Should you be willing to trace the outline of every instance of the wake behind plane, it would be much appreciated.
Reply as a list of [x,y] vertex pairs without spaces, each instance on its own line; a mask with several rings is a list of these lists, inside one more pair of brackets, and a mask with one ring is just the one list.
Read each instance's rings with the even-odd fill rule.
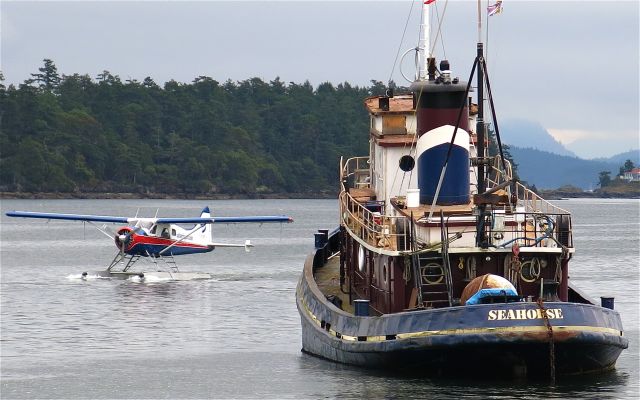
[[[242,244],[219,243],[213,242],[212,224],[249,223],[276,223],[293,222],[292,218],[285,216],[258,216],[212,217],[209,207],[205,207],[199,217],[188,218],[129,217],[16,211],[6,212],[7,216],[14,217],[88,222],[108,237],[113,239],[118,251],[106,270],[95,272],[96,276],[126,278],[133,276],[143,280],[148,278],[176,280],[210,279],[212,275],[202,272],[182,272],[178,270],[173,256],[211,252],[217,247],[243,247],[247,252],[252,245],[248,239]],[[152,261],[154,265],[154,270],[137,270],[133,268],[142,256]],[[94,223],[114,223],[127,224],[112,232],[105,224],[101,227]],[[82,276],[87,277],[89,273],[83,272]],[[180,225],[190,225],[186,228]]]

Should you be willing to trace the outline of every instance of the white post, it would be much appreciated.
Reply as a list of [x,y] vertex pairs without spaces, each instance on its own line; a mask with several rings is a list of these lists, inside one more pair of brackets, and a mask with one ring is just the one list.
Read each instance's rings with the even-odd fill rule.
[[418,79],[423,80],[427,79],[428,71],[427,72],[428,65],[427,67],[428,62],[427,59],[430,55],[429,30],[430,29],[429,22],[430,13],[429,12],[429,4],[425,1],[423,1],[422,9],[421,26],[421,33],[420,37],[419,44],[420,59],[421,63],[419,67],[419,72]]
[[482,11],[481,0],[478,0],[477,4],[478,18],[478,43],[482,43]]

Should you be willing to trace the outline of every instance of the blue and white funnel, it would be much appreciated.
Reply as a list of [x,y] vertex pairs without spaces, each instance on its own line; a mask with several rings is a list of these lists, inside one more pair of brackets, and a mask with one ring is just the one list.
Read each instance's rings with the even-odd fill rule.
[[[446,158],[450,141],[453,135],[454,126],[444,125],[427,132],[418,138],[417,146],[418,186],[420,190],[420,204],[431,204],[435,196],[440,174]],[[468,204],[470,199],[469,137],[469,133],[462,129],[458,129],[449,160],[447,168],[436,203],[440,205],[447,205]]]

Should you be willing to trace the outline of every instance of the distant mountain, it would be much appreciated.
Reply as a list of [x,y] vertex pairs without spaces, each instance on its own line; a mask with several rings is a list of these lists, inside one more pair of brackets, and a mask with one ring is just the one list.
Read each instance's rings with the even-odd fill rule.
[[600,161],[614,163],[618,165],[618,166],[622,166],[626,160],[630,160],[636,165],[640,165],[640,149],[635,149],[606,158],[596,158],[592,161]]
[[530,185],[534,185],[540,189],[554,189],[566,185],[570,185],[586,189],[593,189],[598,186],[599,172],[604,171],[610,171],[613,178],[618,171],[622,163],[599,160],[587,160],[576,157],[565,156],[535,149],[512,146],[509,150],[518,167],[518,173],[521,179],[526,181]]
[[566,148],[551,135],[548,132],[543,126],[536,122],[522,119],[506,119],[500,122],[499,128],[502,142],[512,146],[523,148],[530,148],[571,157],[576,157],[576,154],[570,151]]

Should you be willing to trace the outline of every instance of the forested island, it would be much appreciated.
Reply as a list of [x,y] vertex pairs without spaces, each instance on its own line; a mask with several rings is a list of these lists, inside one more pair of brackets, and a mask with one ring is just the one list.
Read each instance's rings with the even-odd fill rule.
[[324,83],[315,88],[309,83],[286,83],[277,78],[269,83],[257,78],[236,82],[228,81],[221,83],[209,77],[201,76],[188,83],[170,81],[159,87],[151,78],[124,81],[105,70],[94,79],[87,75],[59,75],[53,61],[45,59],[43,67],[22,85],[0,85],[0,191],[4,193],[58,193],[83,197],[109,193],[132,193],[138,196],[160,195],[201,196],[231,195],[248,197],[266,195],[333,195],[337,192],[338,164],[340,155],[368,155],[368,117],[362,102],[365,97],[385,93],[385,85],[375,81],[368,87]]
[[[256,78],[221,83],[203,75],[188,83],[170,81],[161,86],[148,77],[141,82],[134,79],[124,80],[104,70],[95,79],[86,74],[60,75],[53,61],[45,58],[43,67],[23,84],[6,86],[0,72],[0,194],[4,197],[201,197],[214,198],[237,197],[336,197],[340,156],[368,155],[369,119],[363,103],[365,97],[384,94],[387,88],[382,82],[373,80],[369,87],[324,83],[314,88],[308,81],[301,84],[276,79],[269,82]],[[548,193],[552,197],[579,196],[577,191],[564,191]],[[513,162],[508,146],[504,146],[505,156]],[[498,151],[494,144],[489,150],[492,155]],[[612,196],[628,197],[628,193],[616,193]],[[394,87],[398,93],[407,89]],[[636,187],[632,197],[638,196]]]

